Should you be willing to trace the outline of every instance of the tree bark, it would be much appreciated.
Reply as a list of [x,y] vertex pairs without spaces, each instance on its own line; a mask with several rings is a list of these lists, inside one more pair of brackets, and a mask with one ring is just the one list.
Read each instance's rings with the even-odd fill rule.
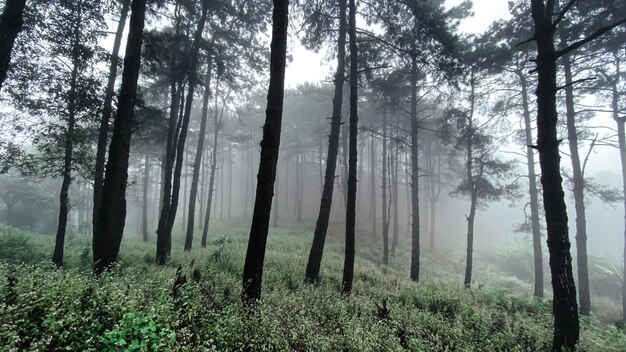
[[64,246],[68,216],[70,208],[69,199],[69,190],[72,180],[73,149],[74,145],[74,136],[77,108],[76,108],[78,77],[79,72],[80,58],[79,46],[81,45],[81,25],[82,9],[80,5],[76,7],[78,12],[73,14],[77,17],[73,30],[72,51],[72,69],[70,77],[70,83],[68,95],[68,121],[67,130],[65,134],[63,173],[63,178],[59,198],[60,202],[55,246],[52,258],[53,263],[58,267],[63,266],[64,254]]
[[112,103],[115,92],[115,83],[118,69],[119,55],[124,29],[130,6],[130,0],[124,0],[117,29],[115,35],[107,84],[105,92],[99,129],[95,165],[93,189],[93,207],[92,226],[95,228],[99,211],[100,201],[104,176],[104,168],[106,160],[106,151],[108,139],[109,125],[112,113]]
[[537,297],[543,297],[543,263],[540,224],[539,219],[539,210],[538,191],[536,182],[537,178],[535,170],[535,160],[533,148],[529,146],[533,145],[532,136],[531,119],[529,105],[528,91],[526,79],[521,70],[517,72],[520,81],[522,92],[522,103],[526,142],[528,149],[526,154],[527,158],[528,175],[529,179],[529,188],[531,215],[531,226],[533,243],[534,263],[534,295]]
[[417,108],[417,82],[418,78],[417,57],[415,54],[411,58],[411,176],[411,203],[412,207],[411,218],[411,232],[412,242],[410,279],[419,283],[420,261],[420,225],[419,202],[419,175],[418,156],[419,152],[418,147],[418,131]]
[[274,5],[272,19],[273,26],[272,35],[270,65],[270,79],[265,124],[263,128],[263,138],[261,142],[261,149],[256,196],[250,233],[243,273],[242,300],[246,303],[251,303],[260,299],[264,257],[269,225],[276,170],[278,160],[283,109],[285,68],[286,60],[288,17],[289,0],[273,0]]
[[557,56],[555,52],[554,41],[555,27],[552,21],[554,7],[547,8],[543,0],[531,0],[531,9],[535,27],[535,39],[538,51],[537,62],[538,85],[536,90],[538,108],[537,117],[538,136],[537,145],[542,173],[541,180],[543,187],[544,206],[547,226],[548,244],[553,291],[554,334],[553,343],[553,351],[569,350],[573,351],[579,339],[579,324],[575,282],[573,278],[568,227],[568,221],[560,171],[559,141],[557,139],[557,127],[558,117],[556,107],[556,64]]
[[187,95],[180,133],[177,142],[176,161],[173,179],[172,192],[172,196],[166,221],[159,221],[159,225],[164,224],[157,231],[157,239],[156,262],[160,265],[164,265],[170,255],[171,247],[171,235],[177,211],[180,192],[181,176],[187,135],[196,83],[199,50],[203,32],[208,13],[208,6],[206,2],[202,2],[202,13],[194,35],[188,71],[188,86]]
[[311,282],[319,282],[319,276],[320,268],[332,205],[332,201],[334,189],[336,168],[339,146],[339,141],[342,117],[341,115],[343,99],[343,90],[345,78],[345,51],[347,27],[346,18],[346,0],[339,0],[339,27],[337,57],[337,68],[334,79],[334,87],[333,106],[331,118],[331,126],[328,145],[328,149],[322,194],[319,213],[317,218],[313,241],[309,255],[306,270],[306,281]]
[[[399,221],[398,206],[399,202],[398,197],[399,197],[398,188],[398,175],[399,171],[398,167],[399,159],[399,142],[396,140],[392,149],[393,151],[393,158],[392,183],[392,191],[393,213],[393,228],[392,241],[391,252],[395,253],[398,245],[399,233]],[[396,127],[396,133],[395,135],[397,139],[397,124]]]
[[3,12],[0,16],[0,90],[7,76],[13,48],[16,37],[22,29],[23,21],[23,16],[26,0],[7,0]]
[[358,115],[358,52],[356,30],[356,12],[357,10],[355,0],[349,0],[349,26],[350,70],[350,108],[349,141],[348,176],[346,206],[346,224],[345,253],[342,282],[342,293],[348,295],[352,292],[355,251],[356,200],[357,184],[357,163]]
[[202,159],[204,152],[204,144],[206,136],[206,129],[208,117],[208,109],[210,94],[210,86],[212,67],[212,59],[209,58],[207,66],[207,71],[206,75],[205,88],[203,96],[203,103],[201,121],[195,157],[193,167],[193,172],[189,200],[189,207],[184,250],[188,251],[192,249],[195,220],[195,211],[200,173],[202,166]]
[[132,130],[135,102],[140,65],[142,38],[145,16],[146,0],[132,0],[130,25],[124,61],[124,68],[117,113],[115,118],[112,139],[110,144],[102,195],[99,210],[97,225],[94,232],[93,249],[94,271],[99,274],[116,261],[123,233],[126,213],[126,203],[125,194],[128,175],[128,160]]
[[387,140],[387,121],[386,100],[383,96],[382,142],[382,183],[381,187],[382,213],[383,247],[383,264],[389,264],[389,220],[387,194],[387,179],[388,181],[387,172],[388,163]]
[[471,72],[470,85],[471,89],[470,96],[470,110],[467,123],[466,150],[467,154],[466,169],[468,185],[470,189],[470,211],[467,217],[467,233],[466,266],[464,282],[465,287],[469,288],[471,284],[473,261],[474,225],[478,198],[478,183],[482,175],[474,175],[473,153],[474,133],[474,128],[473,121],[475,105],[475,78],[473,68]]

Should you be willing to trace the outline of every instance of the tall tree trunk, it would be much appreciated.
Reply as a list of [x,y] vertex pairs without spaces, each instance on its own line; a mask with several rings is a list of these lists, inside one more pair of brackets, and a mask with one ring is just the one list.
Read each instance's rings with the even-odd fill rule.
[[175,167],[173,179],[171,204],[169,210],[166,221],[159,221],[160,225],[162,222],[164,226],[160,226],[157,232],[157,241],[156,260],[157,264],[164,265],[170,254],[171,248],[171,236],[178,206],[183,160],[185,156],[185,146],[193,101],[196,82],[199,50],[202,39],[202,35],[208,14],[208,6],[206,2],[202,2],[202,13],[194,35],[188,70],[188,87],[183,118],[179,136],[178,136]]
[[265,124],[263,128],[263,138],[261,142],[261,156],[259,166],[257,189],[252,221],[243,274],[242,300],[248,304],[260,298],[264,260],[276,171],[279,153],[284,94],[284,85],[287,43],[288,13],[289,0],[273,0],[274,5],[272,19],[273,26],[271,47],[270,70],[270,79]]
[[228,220],[231,220],[232,198],[232,184],[233,178],[232,174],[233,166],[233,161],[232,140],[228,138],[228,170],[229,168],[228,175]]
[[277,168],[276,177],[276,182],[277,186],[275,188],[275,193],[273,209],[274,211],[272,218],[273,216],[273,223],[272,227],[278,227],[278,223],[279,213],[278,211],[279,207],[280,196],[279,198],[280,192],[280,168]]
[[109,125],[112,113],[112,103],[115,92],[115,83],[117,75],[120,48],[126,21],[130,6],[130,0],[124,0],[122,6],[120,17],[115,35],[107,84],[105,92],[99,129],[95,165],[93,192],[93,207],[92,226],[95,228],[97,221],[97,215],[98,215],[104,175],[104,168],[106,160],[106,151],[109,129]]
[[4,9],[0,18],[0,90],[6,78],[9,67],[12,52],[15,40],[17,36],[22,29],[23,21],[23,14],[26,0],[7,0]]
[[64,254],[64,246],[68,216],[70,208],[69,199],[69,190],[72,180],[71,170],[72,172],[75,122],[77,110],[76,105],[79,68],[81,37],[81,26],[82,10],[79,4],[77,11],[74,15],[78,17],[73,29],[72,52],[72,69],[70,79],[70,85],[68,95],[68,121],[67,129],[65,134],[64,153],[63,178],[59,197],[60,203],[58,219],[58,224],[54,251],[52,259],[53,263],[58,267],[63,266]]
[[204,249],[206,247],[213,203],[213,199],[215,191],[215,181],[217,165],[217,154],[219,135],[221,124],[221,119],[218,113],[218,103],[219,91],[220,75],[218,74],[215,87],[214,106],[214,123],[213,140],[209,179],[208,194],[206,206],[206,210],[202,234],[201,244]]
[[148,242],[148,222],[149,200],[149,188],[151,165],[151,160],[149,155],[146,151],[144,158],[145,162],[144,172],[143,189],[143,195],[142,218],[142,238],[144,242]]
[[555,26],[552,21],[554,7],[547,8],[543,0],[532,0],[532,15],[535,26],[534,38],[537,44],[537,68],[538,84],[536,92],[538,109],[537,114],[538,139],[537,145],[542,173],[543,197],[547,228],[548,244],[553,291],[554,336],[553,343],[553,351],[559,351],[563,349],[573,351],[579,339],[579,323],[575,284],[573,279],[567,214],[560,170],[559,142],[557,138],[557,127],[558,117],[556,107],[556,62],[557,58],[554,45]]
[[473,153],[474,133],[474,128],[473,121],[475,105],[475,78],[473,68],[471,72],[470,85],[471,89],[470,98],[470,110],[468,120],[466,143],[466,149],[467,157],[466,166],[467,180],[470,191],[470,212],[467,218],[468,225],[467,230],[466,268],[464,282],[465,287],[469,288],[471,283],[473,260],[474,227],[478,195],[478,184],[481,180],[482,175],[474,175],[474,157]]
[[133,116],[140,65],[142,38],[145,14],[146,0],[132,0],[130,25],[124,61],[124,68],[117,112],[114,122],[113,134],[109,148],[109,155],[107,163],[97,223],[94,233],[93,247],[94,272],[100,273],[116,261],[123,233],[126,214],[126,201],[125,194],[128,175],[128,161],[133,122]]
[[398,186],[398,175],[399,171],[398,167],[399,161],[399,145],[397,133],[397,119],[396,121],[396,135],[395,133],[396,140],[392,148],[393,152],[393,156],[392,183],[392,190],[393,214],[393,230],[391,252],[395,253],[398,245],[399,233],[399,221],[398,206],[399,202],[398,197],[399,197]]
[[337,68],[334,79],[334,87],[333,106],[331,118],[331,127],[329,136],[328,149],[322,194],[319,212],[315,227],[313,241],[309,255],[306,271],[306,281],[311,282],[319,282],[319,273],[330,216],[335,181],[336,167],[339,148],[339,141],[342,117],[341,116],[343,97],[343,90],[345,78],[345,51],[347,27],[346,18],[346,0],[339,0],[339,27],[337,57]]
[[371,135],[370,156],[370,208],[370,214],[372,222],[372,236],[376,238],[377,228],[377,218],[376,195],[377,174],[376,170],[377,158],[376,137],[373,131]]
[[619,115],[619,98],[620,94],[618,90],[618,86],[620,79],[619,73],[621,72],[621,61],[618,55],[615,55],[615,64],[617,73],[612,83],[612,116],[617,125],[617,130],[620,155],[620,162],[622,174],[622,191],[624,202],[624,250],[623,255],[624,262],[622,286],[623,319],[626,320],[626,129],[625,127],[626,117]]
[[356,214],[357,171],[357,163],[358,115],[357,107],[358,103],[358,53],[356,31],[356,12],[357,10],[355,0],[349,0],[349,25],[348,30],[349,36],[350,58],[350,102],[349,147],[348,172],[346,210],[346,226],[345,253],[342,282],[342,293],[348,296],[351,292],[353,283],[353,278],[355,254],[355,236]]
[[382,215],[383,249],[383,262],[385,265],[389,264],[389,218],[387,200],[387,171],[388,163],[387,140],[387,122],[386,99],[383,97],[382,142],[382,183],[381,188],[382,194]]
[[523,72],[521,70],[516,72],[520,80],[522,91],[522,103],[525,131],[526,142],[528,149],[526,154],[529,180],[530,208],[531,208],[531,226],[533,243],[534,261],[534,295],[537,297],[543,297],[543,263],[540,224],[539,219],[539,210],[538,191],[536,182],[537,178],[535,170],[535,163],[534,150],[530,147],[533,143],[532,138],[531,118],[530,113],[527,83]]
[[[570,57],[566,55],[562,59],[565,77],[566,113],[566,117],[568,137],[568,144],[572,163],[573,181],[573,193],[575,206],[576,220],[576,240],[577,258],[579,301],[580,302],[579,313],[583,315],[589,315],[591,302],[589,284],[589,276],[587,252],[586,215],[584,200],[584,192],[585,184],[578,148],[578,139],[576,125],[576,117],[573,86],[573,80],[571,66]],[[566,42],[562,31],[560,31],[562,42]]]
[[418,134],[417,105],[417,83],[418,77],[417,56],[413,55],[411,59],[411,176],[411,205],[412,209],[411,216],[411,235],[412,239],[411,258],[411,263],[410,278],[414,281],[419,283],[420,261],[420,225],[419,202],[419,175],[418,156],[419,152],[418,145]]
[[466,266],[464,282],[465,287],[469,288],[471,285],[472,274],[473,264],[473,253],[474,231],[475,218],[476,212],[477,200],[477,196],[476,185],[473,185],[472,188],[471,200],[469,217],[468,215],[467,220],[468,224],[467,227],[467,238],[466,261]]
[[203,105],[202,109],[201,122],[193,168],[193,172],[189,200],[189,205],[186,235],[184,247],[185,252],[191,250],[193,241],[195,215],[195,211],[200,173],[202,166],[202,157],[204,153],[204,145],[206,134],[206,129],[208,117],[208,109],[210,94],[210,86],[212,67],[212,58],[208,59],[205,87],[203,97]]

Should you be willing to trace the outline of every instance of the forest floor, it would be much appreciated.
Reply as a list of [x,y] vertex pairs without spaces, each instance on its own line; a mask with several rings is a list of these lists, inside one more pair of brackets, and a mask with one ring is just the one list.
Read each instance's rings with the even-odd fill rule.
[[[549,351],[552,333],[551,300],[542,301],[487,284],[465,290],[457,279],[445,278],[436,280],[443,265],[436,256],[424,258],[422,265],[424,280],[417,285],[408,279],[406,253],[392,257],[392,265],[380,265],[380,250],[375,246],[358,248],[353,294],[347,298],[339,293],[343,262],[343,242],[334,236],[329,238],[324,255],[321,284],[315,287],[302,282],[312,234],[307,231],[273,229],[268,242],[261,300],[255,310],[245,309],[239,298],[247,234],[244,228],[215,231],[208,249],[197,248],[189,253],[182,253],[182,242],[174,241],[172,257],[167,266],[154,265],[154,244],[129,239],[124,241],[118,267],[97,279],[90,274],[91,246],[88,237],[72,236],[66,240],[66,266],[61,270],[54,269],[48,259],[53,247],[53,236],[35,235],[8,228],[0,228],[0,344],[2,351],[33,351],[56,350],[93,351],[403,351]],[[582,318],[579,351],[626,351],[626,328],[623,322],[606,322],[593,316]]]

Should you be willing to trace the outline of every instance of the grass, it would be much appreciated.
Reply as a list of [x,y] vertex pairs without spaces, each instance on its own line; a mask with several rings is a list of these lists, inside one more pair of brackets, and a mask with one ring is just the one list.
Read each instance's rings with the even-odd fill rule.
[[[268,243],[261,301],[256,310],[251,311],[240,305],[239,294],[247,234],[245,230],[222,229],[213,235],[209,248],[183,254],[181,242],[173,242],[174,252],[168,265],[161,267],[154,265],[154,245],[131,240],[124,240],[119,266],[96,280],[90,273],[90,242],[87,238],[69,237],[66,248],[66,268],[55,270],[48,261],[54,238],[2,228],[0,232],[0,344],[4,351],[78,350],[91,351],[400,351],[549,351],[552,334],[551,302],[538,300],[487,284],[475,289],[464,289],[449,271],[459,264],[446,262],[437,255],[423,260],[424,281],[416,284],[408,280],[406,253],[399,253],[390,266],[379,265],[379,252],[375,246],[358,247],[353,295],[346,298],[339,293],[343,260],[343,243],[334,237],[329,238],[323,262],[321,285],[312,286],[302,283],[311,236],[308,231],[273,230]],[[626,334],[623,324],[604,324],[593,317],[582,319],[580,351],[626,351]],[[181,284],[183,274],[187,282]]]

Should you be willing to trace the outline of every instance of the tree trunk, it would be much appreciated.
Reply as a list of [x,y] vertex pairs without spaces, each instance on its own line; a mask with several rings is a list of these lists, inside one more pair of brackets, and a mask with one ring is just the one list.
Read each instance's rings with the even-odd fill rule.
[[475,189],[476,185],[472,185],[472,190],[470,210],[469,216],[467,218],[468,225],[467,230],[467,238],[466,261],[466,266],[464,282],[465,287],[469,288],[471,285],[472,272],[473,264],[473,253],[474,231],[475,216],[476,212],[477,200],[477,192]]
[[203,32],[207,17],[208,11],[208,5],[202,1],[202,14],[196,29],[192,46],[192,51],[190,55],[190,62],[188,70],[188,86],[187,95],[182,123],[177,143],[176,161],[173,179],[172,194],[171,202],[166,221],[159,221],[160,225],[162,222],[164,226],[160,226],[157,232],[157,243],[156,260],[157,264],[164,265],[171,252],[171,236],[178,206],[180,191],[181,175],[185,150],[185,146],[193,101],[197,72],[199,50]]
[[210,167],[209,186],[204,223],[203,228],[201,244],[203,248],[206,248],[209,228],[214,195],[215,191],[215,181],[217,165],[217,152],[220,128],[221,126],[221,119],[218,114],[218,101],[220,77],[218,73],[215,87],[214,108],[214,123],[213,140],[211,162]]
[[128,160],[133,121],[133,116],[140,65],[142,38],[145,14],[146,0],[132,0],[130,25],[124,61],[124,68],[117,113],[115,118],[112,139],[110,145],[101,200],[99,210],[97,225],[94,232],[93,249],[94,271],[100,273],[116,261],[123,233],[126,213],[126,202],[125,195],[128,173]]
[[187,251],[191,250],[193,242],[196,200],[197,200],[198,185],[200,177],[200,171],[202,167],[202,158],[204,151],[204,145],[206,134],[206,129],[208,117],[208,109],[210,94],[210,86],[212,67],[212,59],[209,58],[207,66],[207,71],[206,75],[205,88],[203,96],[203,103],[200,128],[193,168],[193,172],[189,200],[189,207],[184,250]]
[[385,265],[389,264],[389,215],[387,211],[388,208],[387,203],[387,168],[388,164],[387,143],[387,121],[386,100],[383,96],[382,142],[382,183],[381,188],[382,194],[382,215],[383,249],[383,262]]
[[467,289],[471,286],[471,282],[473,263],[473,255],[474,227],[476,210],[478,198],[478,183],[483,175],[474,175],[473,155],[474,129],[473,121],[475,105],[475,80],[473,68],[471,72],[470,85],[471,89],[470,98],[470,110],[468,119],[466,148],[467,156],[466,166],[467,180],[470,191],[470,212],[467,218],[468,225],[467,232],[466,266],[464,284]]
[[68,216],[70,208],[69,199],[69,190],[72,180],[73,149],[74,143],[73,143],[77,109],[76,107],[78,78],[80,59],[79,47],[81,44],[81,19],[82,15],[80,6],[77,6],[77,13],[73,15],[77,16],[77,22],[74,26],[73,32],[72,53],[72,69],[70,79],[70,85],[68,95],[68,120],[67,130],[65,134],[64,153],[63,178],[59,197],[60,201],[58,220],[58,224],[54,251],[52,259],[53,263],[58,267],[63,266],[64,254],[64,246]]
[[334,90],[332,114],[325,174],[319,213],[317,218],[313,241],[309,255],[306,271],[306,281],[311,282],[319,282],[319,273],[329,221],[332,204],[335,180],[336,167],[339,148],[339,141],[342,117],[341,116],[343,97],[343,89],[345,77],[345,50],[347,26],[346,19],[346,0],[339,0],[339,26],[337,57],[337,68],[334,79]]
[[99,212],[99,208],[102,189],[102,184],[104,176],[104,168],[106,160],[106,150],[108,139],[109,125],[112,113],[112,103],[115,92],[115,83],[117,75],[120,48],[126,21],[130,6],[130,0],[124,0],[118,25],[115,35],[107,84],[105,92],[99,129],[95,165],[93,192],[93,213],[92,226],[95,228],[97,221],[97,216]]
[[411,219],[411,235],[412,239],[411,260],[411,267],[410,276],[413,281],[419,282],[420,260],[420,226],[419,203],[419,189],[418,184],[419,180],[418,153],[419,155],[418,144],[418,131],[417,108],[417,81],[418,79],[417,58],[414,54],[411,59],[411,202],[412,206]]
[[[579,298],[580,304],[579,313],[583,315],[590,315],[590,303],[589,276],[587,252],[586,215],[584,200],[584,177],[581,164],[578,147],[578,139],[576,125],[576,117],[574,97],[572,82],[573,80],[572,75],[571,64],[569,56],[563,56],[562,61],[565,75],[566,117],[570,157],[572,162],[573,182],[573,193],[575,206],[576,220],[576,237],[578,282]],[[566,42],[561,31],[562,42]]]
[[357,184],[357,161],[358,113],[357,109],[358,101],[358,53],[356,31],[356,12],[357,10],[355,0],[349,0],[349,37],[350,59],[350,109],[348,175],[346,207],[346,226],[345,253],[342,282],[342,293],[348,295],[352,292],[355,251],[356,200]]
[[522,102],[525,131],[526,142],[528,149],[526,154],[529,180],[530,208],[531,208],[531,226],[533,243],[534,261],[534,295],[537,297],[543,297],[543,261],[542,254],[541,235],[539,217],[539,210],[538,191],[536,182],[537,178],[535,170],[535,164],[534,151],[530,146],[533,144],[530,112],[529,106],[528,91],[526,79],[522,71],[518,71],[517,73],[520,80],[522,92]]
[[149,186],[150,178],[151,162],[150,158],[149,153],[146,153],[144,157],[145,163],[144,173],[143,188],[143,196],[142,219],[142,238],[144,242],[148,242],[148,226],[149,194]]
[[542,0],[532,0],[532,15],[535,26],[535,33],[534,38],[537,43],[538,54],[537,61],[538,84],[536,93],[538,108],[537,115],[538,136],[537,145],[542,173],[541,180],[543,187],[544,206],[547,226],[548,244],[553,290],[554,337],[553,342],[553,351],[559,351],[563,349],[573,351],[579,339],[579,323],[575,284],[573,279],[568,228],[568,222],[560,169],[559,141],[557,139],[557,125],[558,119],[556,107],[556,63],[557,57],[554,46],[554,34],[555,28],[552,22],[553,8],[548,9]]
[[263,138],[261,142],[261,149],[256,196],[250,233],[243,273],[242,300],[246,303],[254,302],[260,298],[264,259],[274,187],[279,150],[284,96],[284,82],[287,44],[288,12],[289,0],[273,0],[274,7],[272,19],[273,27],[272,34],[270,66],[270,79],[265,124],[263,128]]
[[619,116],[619,97],[618,84],[620,79],[619,72],[621,72],[620,67],[620,59],[616,54],[616,72],[618,73],[615,77],[612,83],[612,116],[617,125],[617,130],[620,155],[620,162],[622,173],[622,190],[624,205],[624,253],[623,251],[624,261],[622,291],[623,319],[626,320],[626,130],[625,126],[626,118]]
[[17,36],[22,29],[23,21],[23,14],[26,0],[7,0],[3,12],[0,16],[0,90],[6,78],[9,67],[12,52],[15,40]]
[[[392,149],[393,151],[393,156],[392,185],[393,218],[393,230],[391,252],[395,253],[398,245],[399,233],[399,223],[398,206],[399,202],[398,197],[399,197],[398,188],[398,175],[399,171],[398,167],[399,159],[399,144],[398,140],[396,140]],[[395,136],[398,137],[396,132]],[[397,127],[396,130],[397,133]]]
[[376,238],[377,228],[377,217],[376,196],[376,192],[377,176],[376,167],[377,161],[376,154],[377,156],[376,139],[375,135],[372,131],[371,137],[370,154],[370,215],[372,222],[372,236]]

